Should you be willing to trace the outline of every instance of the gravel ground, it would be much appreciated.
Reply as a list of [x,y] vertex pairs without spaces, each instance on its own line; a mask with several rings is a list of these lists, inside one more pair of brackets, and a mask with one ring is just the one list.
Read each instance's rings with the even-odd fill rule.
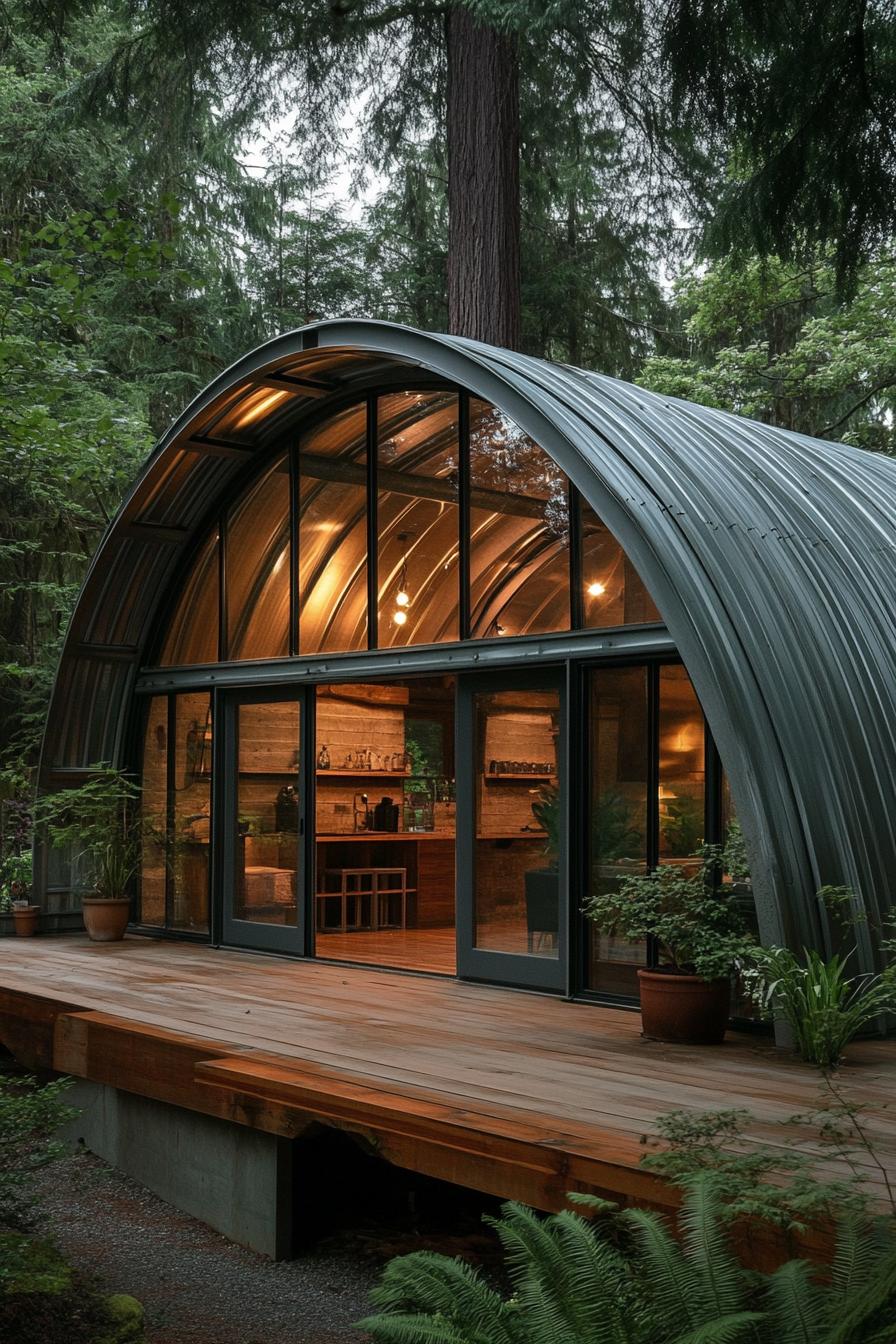
[[347,1244],[309,1254],[295,1261],[274,1263],[223,1238],[202,1223],[178,1211],[92,1155],[83,1154],[42,1174],[40,1196],[54,1237],[67,1258],[82,1271],[95,1275],[107,1292],[129,1292],[144,1304],[147,1319],[146,1344],[348,1344],[362,1344],[366,1337],[352,1324],[369,1312],[368,1290],[378,1277],[377,1264]]

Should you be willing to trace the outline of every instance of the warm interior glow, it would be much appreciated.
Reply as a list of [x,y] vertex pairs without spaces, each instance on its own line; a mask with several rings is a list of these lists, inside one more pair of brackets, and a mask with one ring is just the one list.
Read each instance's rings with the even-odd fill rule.
[[606,588],[604,584],[598,581],[593,581],[587,585],[587,593],[590,597],[594,598],[602,596],[606,592]]
[[396,598],[396,603],[398,607],[407,607],[410,601],[409,594],[404,591],[398,591]]
[[290,391],[284,390],[272,390],[258,400],[254,397],[249,398],[250,404],[238,414],[233,425],[233,429],[241,429],[248,425],[253,423],[274,407],[292,395]]
[[393,615],[393,620],[395,624],[402,626],[407,622],[408,616],[406,611],[398,608]]

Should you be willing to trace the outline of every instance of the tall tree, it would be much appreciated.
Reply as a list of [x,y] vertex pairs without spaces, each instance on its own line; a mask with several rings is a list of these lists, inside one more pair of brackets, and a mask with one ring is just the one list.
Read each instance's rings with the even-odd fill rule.
[[[682,185],[694,162],[679,150],[686,136],[663,116],[652,82],[656,35],[639,0],[604,0],[583,10],[571,0],[547,7],[532,0],[343,0],[325,6],[318,0],[146,0],[134,5],[134,28],[84,86],[93,105],[113,105],[123,117],[158,105],[160,79],[169,111],[165,123],[172,135],[188,135],[194,99],[211,99],[244,120],[290,111],[295,118],[295,144],[338,138],[347,109],[361,128],[362,153],[384,170],[400,163],[409,140],[431,137],[434,127],[447,142],[449,218],[448,329],[498,343],[519,343],[519,142],[518,87],[521,61],[572,70],[593,96],[583,102],[583,115],[626,130],[632,151],[645,165],[676,164],[671,180]],[[64,15],[75,0],[41,0],[40,10]]]
[[515,37],[483,23],[467,9],[455,5],[447,14],[447,114],[446,127],[448,154],[448,318],[450,331],[501,346],[519,348],[521,336],[520,291],[519,76]]
[[726,168],[726,184],[705,236],[710,253],[722,257],[731,249],[785,257],[800,263],[827,248],[832,254],[841,293],[854,288],[861,266],[896,232],[896,11],[891,0],[781,0],[773,5],[746,0],[671,0],[664,37],[664,55],[678,108],[715,147]]

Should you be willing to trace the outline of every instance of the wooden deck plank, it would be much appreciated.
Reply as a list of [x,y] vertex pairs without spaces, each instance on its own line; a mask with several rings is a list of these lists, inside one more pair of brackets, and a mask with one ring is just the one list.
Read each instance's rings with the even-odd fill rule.
[[[354,1098],[344,1121],[364,1128],[363,1119],[422,1108],[431,1119],[427,1132],[403,1132],[395,1139],[406,1161],[440,1162],[439,1152],[461,1152],[438,1140],[439,1117],[458,1116],[483,1144],[535,1133],[566,1151],[567,1163],[521,1160],[538,1198],[553,1198],[574,1154],[625,1153],[620,1167],[638,1184],[637,1162],[659,1114],[671,1110],[740,1106],[754,1113],[751,1137],[823,1154],[807,1135],[785,1127],[790,1115],[819,1105],[818,1074],[752,1037],[736,1037],[722,1047],[701,1050],[641,1040],[638,1015],[524,992],[317,962],[302,962],[144,939],[104,946],[64,938],[4,941],[0,946],[0,1033],[12,1048],[26,1048],[31,1037],[36,1063],[60,1065],[110,1081],[138,1071],[141,1048],[155,1041],[157,1073],[144,1083],[174,1100],[179,1090],[219,1115],[250,1105],[259,1116],[258,1078],[266,1079],[277,1124],[292,1125],[289,1115],[320,1115],[346,1087]],[[896,1043],[874,1041],[852,1046],[842,1082],[865,1107],[865,1123],[892,1177],[896,1172]],[[211,1078],[230,1080],[230,1095],[211,1101]],[[880,1173],[868,1168],[873,1186],[882,1184]],[[511,1165],[504,1165],[501,1180],[506,1190]],[[476,1178],[486,1180],[487,1153]],[[474,1160],[468,1143],[463,1161]]]

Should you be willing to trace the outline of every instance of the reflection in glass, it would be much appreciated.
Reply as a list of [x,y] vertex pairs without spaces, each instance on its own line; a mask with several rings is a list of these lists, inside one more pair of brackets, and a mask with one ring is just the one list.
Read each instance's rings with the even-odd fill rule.
[[452,974],[455,970],[454,679],[443,676],[385,683],[332,685],[318,688],[316,704],[316,845],[315,948],[318,957]]
[[147,925],[162,926],[165,922],[166,895],[167,792],[168,744],[168,697],[152,697],[150,702],[144,739],[142,763],[141,820],[140,922]]
[[583,628],[599,628],[660,621],[660,616],[640,577],[614,536],[584,500],[579,500],[582,543]]
[[476,948],[557,959],[559,955],[560,874],[558,850],[562,810],[557,761],[560,726],[559,690],[535,690],[480,692],[474,696],[476,771],[474,906]]
[[212,727],[210,698],[207,692],[175,696],[175,739],[171,747],[174,763],[172,822],[173,828],[169,848],[170,877],[171,927],[183,930],[208,931]]
[[[588,755],[590,763],[589,811],[590,815],[589,854],[590,891],[596,894],[614,890],[624,876],[647,871],[648,734],[647,695],[647,670],[642,667],[593,670],[590,674]],[[610,994],[637,995],[637,969],[646,964],[646,947],[589,922],[589,987]]]
[[266,924],[295,925],[298,913],[300,712],[297,700],[277,702],[239,704],[236,721],[238,760],[236,836],[236,871],[233,914],[236,919]]
[[474,398],[470,402],[471,565],[471,635],[476,638],[562,631],[570,628],[569,571],[569,481],[551,458],[496,407]]
[[189,572],[176,605],[159,661],[161,666],[177,666],[214,662],[218,661],[219,615],[219,558],[217,528],[203,544]]
[[705,836],[705,729],[702,711],[687,673],[683,666],[662,666],[659,672],[659,795],[659,858],[661,863],[693,869],[700,863],[699,851]]
[[[212,729],[209,693],[195,693],[170,697],[155,697],[151,700],[143,748],[141,810],[141,882],[140,899],[141,923],[198,932],[208,932],[211,756]],[[173,704],[173,716],[169,717],[169,704]]]
[[284,656],[289,652],[289,477],[287,461],[284,456],[247,493],[229,515],[226,533],[226,595],[228,640],[227,649],[229,659],[266,658]]
[[458,640],[459,632],[458,400],[456,394],[404,392],[378,398],[378,577],[379,587],[378,646],[385,647]]

